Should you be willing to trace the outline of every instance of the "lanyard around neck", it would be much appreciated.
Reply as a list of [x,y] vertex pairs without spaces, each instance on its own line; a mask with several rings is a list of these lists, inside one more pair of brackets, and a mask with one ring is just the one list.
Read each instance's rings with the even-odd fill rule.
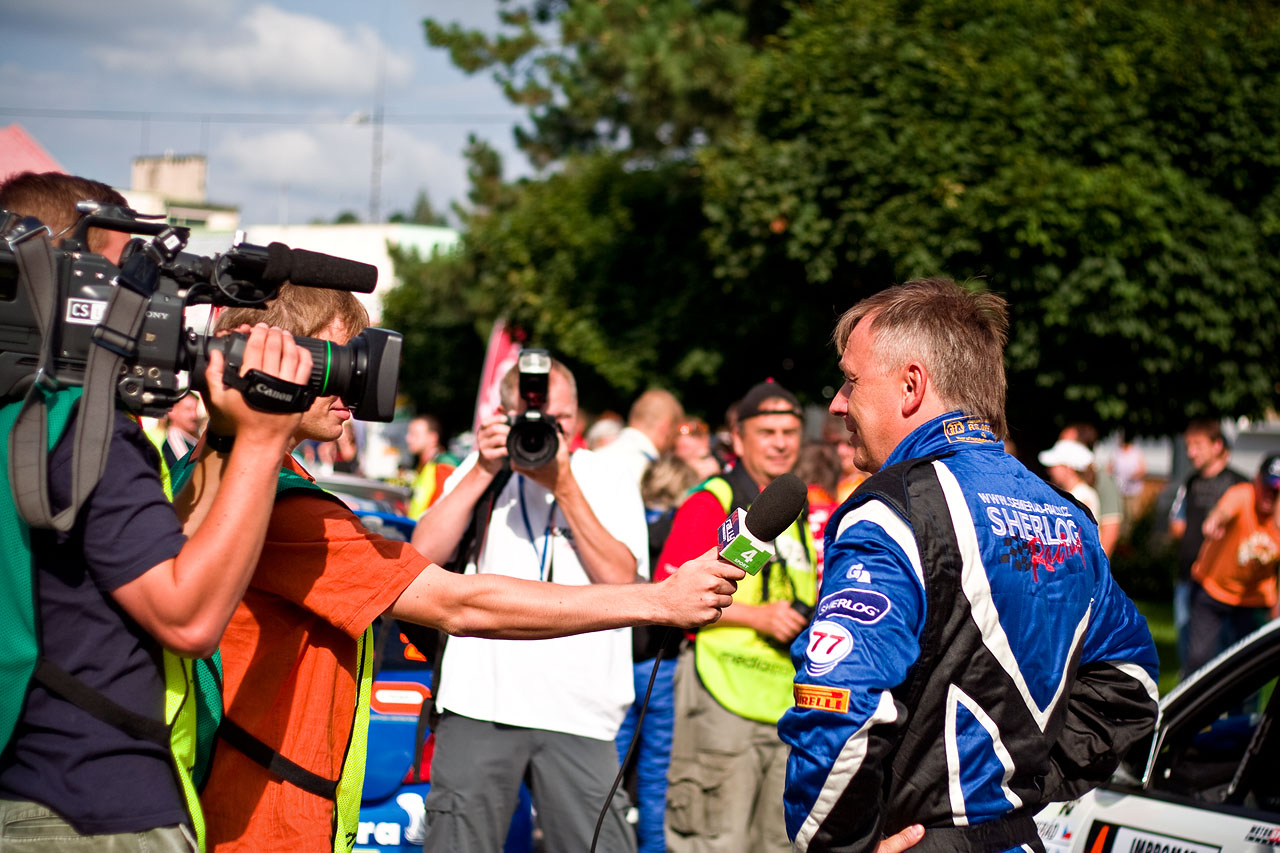
[[519,501],[522,518],[528,539],[539,562],[539,580],[550,579],[546,575],[548,553],[551,549],[552,545],[550,541],[557,504],[553,498],[543,535],[543,545],[541,554],[539,554],[535,536],[530,522],[524,488],[525,480],[523,475],[517,474],[519,491]]

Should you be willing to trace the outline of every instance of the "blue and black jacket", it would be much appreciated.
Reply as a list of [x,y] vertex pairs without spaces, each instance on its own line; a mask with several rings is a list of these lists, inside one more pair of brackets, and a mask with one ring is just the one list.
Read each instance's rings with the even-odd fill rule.
[[1047,801],[1072,799],[1110,776],[1127,747],[1151,731],[1156,715],[1157,656],[1146,623],[1113,580],[1089,511],[1033,474],[1008,454],[985,422],[954,411],[917,428],[895,450],[883,469],[863,484],[827,523],[825,580],[811,626],[793,645],[796,705],[779,721],[780,736],[790,745],[785,802],[787,827],[798,851],[873,851],[881,837],[918,821],[927,831],[917,850],[1042,850],[1031,818]]

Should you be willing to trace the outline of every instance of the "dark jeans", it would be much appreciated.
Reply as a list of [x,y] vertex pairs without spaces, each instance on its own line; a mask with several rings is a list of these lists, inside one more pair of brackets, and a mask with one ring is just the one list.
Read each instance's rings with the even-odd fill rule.
[[[640,853],[666,853],[665,824],[667,774],[669,770],[674,719],[674,682],[676,659],[660,661],[641,728],[635,758],[636,788],[636,803],[639,815],[637,834]],[[640,708],[654,666],[653,659],[634,664],[636,702],[628,712],[619,730],[616,743],[620,763],[630,746]]]
[[1192,582],[1190,593],[1190,611],[1188,631],[1188,650],[1185,668],[1187,675],[1199,668],[1233,644],[1263,625],[1269,618],[1268,608],[1239,607],[1220,602],[1213,598],[1197,583]]

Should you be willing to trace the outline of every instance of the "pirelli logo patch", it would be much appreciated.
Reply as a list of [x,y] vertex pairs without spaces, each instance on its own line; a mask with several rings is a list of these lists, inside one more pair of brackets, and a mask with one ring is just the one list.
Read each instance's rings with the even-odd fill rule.
[[794,688],[795,705],[799,708],[815,709],[847,714],[850,704],[850,690],[810,685],[796,684]]

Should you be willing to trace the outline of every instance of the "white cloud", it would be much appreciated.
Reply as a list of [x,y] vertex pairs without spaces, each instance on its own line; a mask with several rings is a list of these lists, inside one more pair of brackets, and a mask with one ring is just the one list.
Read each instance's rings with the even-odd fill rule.
[[[329,219],[345,208],[356,211],[361,218],[367,218],[371,184],[372,145],[369,127],[333,127],[236,132],[224,135],[210,160],[210,196],[213,201],[242,205],[245,221],[274,222],[285,216],[294,224],[315,217]],[[384,133],[381,205],[383,218],[395,210],[408,210],[419,189],[426,189],[436,207],[443,209],[449,200],[464,196],[466,188],[466,168],[461,154],[445,152],[436,142],[417,136],[405,128],[385,127]],[[289,211],[280,210],[287,192]]]
[[373,29],[363,24],[345,28],[312,15],[288,11],[272,5],[260,4],[249,9],[236,23],[217,27],[188,28],[178,39],[151,42],[149,50],[139,51],[136,46],[102,45],[92,51],[109,71],[141,71],[154,74],[175,74],[205,87],[243,93],[303,95],[370,95],[373,91],[381,52],[387,85],[402,84],[411,78],[414,63],[406,55],[391,52]]

